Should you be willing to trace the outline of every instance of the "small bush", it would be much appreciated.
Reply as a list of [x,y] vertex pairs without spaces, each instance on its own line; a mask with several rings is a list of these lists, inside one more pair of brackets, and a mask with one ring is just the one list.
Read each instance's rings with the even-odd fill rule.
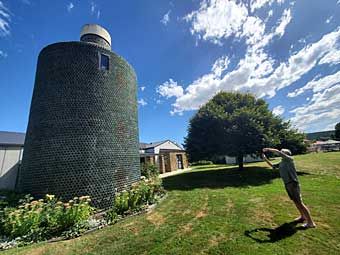
[[0,193],[0,210],[4,209],[6,207],[14,207],[21,203],[24,200],[26,200],[31,196],[29,195],[12,191],[1,190]]
[[26,237],[27,240],[34,241],[46,239],[54,236],[62,234],[63,232],[79,226],[88,219],[94,210],[89,204],[90,200],[89,196],[77,197],[67,203],[60,202],[52,195],[46,195],[46,199],[34,200],[30,197],[25,199],[23,203],[16,208],[4,208],[3,215],[1,222],[2,230],[5,235],[12,238],[19,237]]
[[191,163],[191,166],[208,165],[210,165],[214,163],[211,161],[205,160],[201,160],[199,161],[198,161]]
[[159,175],[159,169],[156,165],[147,163],[143,163],[142,165],[141,163],[141,175],[146,177],[148,179],[155,177]]
[[106,219],[108,223],[114,222],[122,216],[129,214],[133,212],[139,211],[149,204],[154,204],[160,196],[164,195],[165,191],[162,186],[161,179],[157,177],[155,177],[148,179],[142,176],[141,180],[135,183],[133,183],[130,190],[124,190],[115,194],[114,204],[113,208],[108,211],[106,215]]

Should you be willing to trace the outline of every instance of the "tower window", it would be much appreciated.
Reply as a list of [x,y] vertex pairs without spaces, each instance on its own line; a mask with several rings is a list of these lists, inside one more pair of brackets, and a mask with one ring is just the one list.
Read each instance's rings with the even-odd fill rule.
[[102,70],[109,70],[109,56],[104,54],[100,54],[99,57],[99,65],[100,63],[99,69]]

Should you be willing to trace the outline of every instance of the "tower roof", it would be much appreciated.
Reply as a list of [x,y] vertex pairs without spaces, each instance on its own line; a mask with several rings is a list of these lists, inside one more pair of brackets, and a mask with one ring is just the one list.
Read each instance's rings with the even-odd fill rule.
[[96,24],[85,24],[82,28],[80,35],[80,38],[85,35],[89,34],[96,35],[102,38],[108,42],[111,47],[111,37],[107,30],[100,26]]

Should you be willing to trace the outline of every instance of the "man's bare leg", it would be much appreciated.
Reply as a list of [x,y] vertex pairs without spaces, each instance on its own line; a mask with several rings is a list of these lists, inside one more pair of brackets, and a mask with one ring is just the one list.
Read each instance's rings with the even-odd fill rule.
[[296,207],[300,213],[300,217],[298,217],[293,221],[300,223],[304,222],[306,219],[306,215],[305,217],[304,212],[301,207],[302,206],[299,206],[297,202],[294,201],[294,202],[296,206]]
[[316,225],[312,219],[311,216],[309,209],[304,204],[302,201],[296,202],[294,201],[295,204],[297,208],[300,212],[302,217],[307,220],[307,224],[306,222],[305,227],[316,227]]

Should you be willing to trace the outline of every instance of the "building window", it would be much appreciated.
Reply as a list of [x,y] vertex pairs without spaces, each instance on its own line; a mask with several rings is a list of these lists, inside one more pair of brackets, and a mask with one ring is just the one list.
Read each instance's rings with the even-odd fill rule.
[[99,57],[99,69],[102,70],[109,70],[109,56],[104,54],[100,54]]

